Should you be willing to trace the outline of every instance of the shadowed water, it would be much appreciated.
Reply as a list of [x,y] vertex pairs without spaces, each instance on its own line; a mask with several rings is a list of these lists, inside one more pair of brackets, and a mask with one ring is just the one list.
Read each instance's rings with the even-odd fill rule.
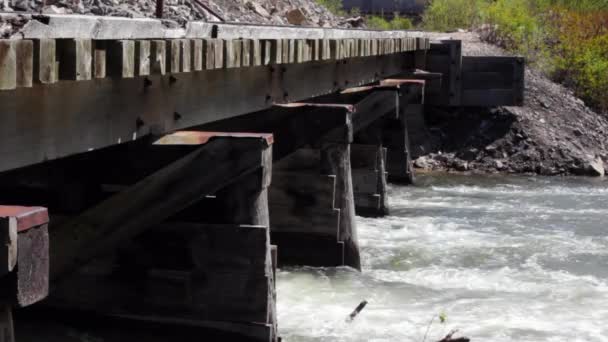
[[[285,341],[422,341],[430,319],[443,311],[447,316],[447,324],[432,323],[427,341],[437,341],[453,328],[475,341],[608,341],[608,197],[608,182],[600,180],[565,178],[421,176],[416,187],[393,187],[389,189],[391,216],[378,219],[357,218],[364,268],[362,274],[347,268],[294,268],[280,270],[277,287],[280,331]],[[364,298],[370,303],[353,323],[345,323],[345,317]]]

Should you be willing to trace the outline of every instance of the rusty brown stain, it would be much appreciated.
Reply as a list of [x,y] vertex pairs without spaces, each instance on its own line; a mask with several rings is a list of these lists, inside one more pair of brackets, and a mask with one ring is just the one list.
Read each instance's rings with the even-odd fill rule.
[[0,218],[14,218],[17,223],[17,231],[20,232],[25,231],[34,227],[40,226],[48,223],[49,219],[48,210],[43,207],[34,207],[12,206],[0,206]]

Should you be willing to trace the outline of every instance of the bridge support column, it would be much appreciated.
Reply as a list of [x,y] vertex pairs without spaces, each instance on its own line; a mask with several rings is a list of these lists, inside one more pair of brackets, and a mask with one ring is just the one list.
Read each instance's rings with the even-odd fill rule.
[[360,259],[354,217],[354,202],[350,163],[350,145],[346,143],[323,143],[318,149],[303,148],[275,164],[274,178],[269,197],[270,207],[271,231],[273,242],[279,246],[279,263],[283,265],[337,266],[346,265],[360,269]]
[[357,215],[371,217],[378,217],[388,215],[389,211],[388,205],[386,171],[385,165],[386,161],[386,149],[380,145],[371,145],[353,144],[351,147],[351,161],[353,180],[353,185],[355,200],[355,207]]
[[0,206],[0,342],[15,342],[15,336],[12,317],[12,309],[28,306],[37,302],[46,297],[48,293],[49,265],[48,252],[49,248],[48,227],[48,214],[46,208],[34,207]]
[[412,157],[409,132],[412,130],[409,126],[410,121],[409,117],[419,111],[424,100],[424,92],[425,82],[421,80],[395,79],[388,79],[381,82],[381,85],[388,86],[393,86],[398,89],[399,101],[398,111],[396,117],[387,117],[384,123],[382,138],[383,144],[387,149],[387,162],[386,167],[388,174],[388,179],[390,182],[403,184],[412,184],[414,180],[414,175],[412,163]]
[[[271,179],[272,157],[272,136],[265,134],[241,134],[209,132],[177,132],[156,142],[153,149],[184,155],[73,219],[60,226],[65,237],[75,233],[69,222],[79,222],[82,216],[94,220],[86,222],[115,235],[110,244],[107,236],[93,236],[91,230],[84,236],[90,244],[105,241],[103,251],[86,251],[87,262],[72,271],[77,262],[84,262],[76,255],[62,256],[70,266],[56,276],[60,282],[47,303],[53,307],[96,312],[104,315],[153,322],[202,328],[200,339],[276,342],[277,338],[274,267],[270,242],[267,191]],[[119,206],[104,216],[97,216],[99,208]],[[105,226],[106,222],[114,222],[120,227]],[[81,240],[79,246],[84,246],[86,242]]]

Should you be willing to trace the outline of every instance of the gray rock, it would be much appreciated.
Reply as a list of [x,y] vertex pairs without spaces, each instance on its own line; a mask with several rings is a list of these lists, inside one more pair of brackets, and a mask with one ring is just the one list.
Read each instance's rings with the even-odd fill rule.
[[286,18],[289,23],[289,24],[296,25],[301,25],[306,21],[306,17],[301,9],[297,8],[287,12],[286,14]]
[[453,168],[458,171],[467,171],[469,170],[469,166],[468,162],[459,159],[455,159],[452,165]]
[[592,176],[603,177],[605,174],[605,170],[603,161],[601,158],[597,157],[596,159],[590,162],[587,166],[587,170],[589,175]]
[[248,8],[261,16],[265,18],[266,18],[270,17],[270,13],[262,6],[256,2],[252,1],[250,1],[246,3],[247,8]]
[[431,165],[430,166],[429,160],[427,157],[423,156],[421,156],[414,161],[414,166],[421,169],[429,169]]

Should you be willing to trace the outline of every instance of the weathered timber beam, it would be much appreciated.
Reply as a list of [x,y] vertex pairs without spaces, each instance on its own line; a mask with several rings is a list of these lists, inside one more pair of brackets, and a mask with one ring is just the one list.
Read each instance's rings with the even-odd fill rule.
[[[185,28],[166,28],[161,20],[146,18],[126,18],[103,16],[46,14],[19,14],[27,19],[31,19],[15,36],[27,39],[52,38],[68,39],[83,38],[106,40],[133,39],[203,38],[236,39],[240,38],[247,39],[315,39],[376,38],[409,39],[416,40],[415,35],[408,31],[399,30],[389,31],[309,27],[302,27],[237,23],[217,23],[198,21],[188,22]],[[0,15],[8,17],[15,15],[9,13]]]
[[346,89],[338,93],[323,96],[312,100],[317,103],[349,105],[353,107],[352,121],[354,134],[362,130],[377,120],[385,116],[390,116],[397,117],[399,106],[399,87],[388,84],[383,84],[375,86],[366,86]]
[[15,342],[15,336],[12,315],[12,308],[28,306],[46,297],[48,293],[49,265],[48,213],[46,208],[34,207],[6,206],[0,206],[0,342]]
[[2,269],[0,269],[0,306],[5,305],[21,307],[27,306],[39,301],[47,296],[48,292],[49,266],[49,245],[47,225],[49,218],[46,208],[34,207],[6,206],[0,206],[0,239],[2,243],[0,250],[0,257]]
[[136,184],[88,210],[72,220],[53,228],[52,235],[54,246],[51,250],[51,279],[56,280],[69,274],[97,255],[109,251],[153,225],[167,218],[198,200],[206,194],[211,194],[242,177],[263,167],[271,160],[271,151],[267,136],[239,138],[231,137],[217,137],[211,140],[212,134],[208,134],[201,141],[209,141],[198,149],[164,168],[145,178]]
[[258,132],[268,132],[273,134],[275,143],[273,153],[274,160],[279,160],[304,146],[316,143],[324,137],[339,141],[352,141],[352,108],[348,106],[332,106],[316,104],[293,103],[286,105],[277,105],[267,110],[233,118],[214,122],[198,127],[199,129],[237,132],[241,131]]
[[99,79],[94,82],[62,82],[46,87],[34,84],[33,88],[18,88],[14,91],[0,92],[0,109],[3,114],[0,120],[0,171],[8,170],[137,139],[152,132],[159,134],[170,131],[199,125],[269,108],[275,103],[298,101],[340,90],[348,79],[350,85],[374,82],[391,75],[396,75],[408,69],[408,60],[402,53],[376,57],[354,58],[346,64],[329,61],[319,61],[289,65],[211,70],[162,76],[165,59],[163,41],[151,41],[151,51],[152,75],[145,78],[138,77],[126,79]]

